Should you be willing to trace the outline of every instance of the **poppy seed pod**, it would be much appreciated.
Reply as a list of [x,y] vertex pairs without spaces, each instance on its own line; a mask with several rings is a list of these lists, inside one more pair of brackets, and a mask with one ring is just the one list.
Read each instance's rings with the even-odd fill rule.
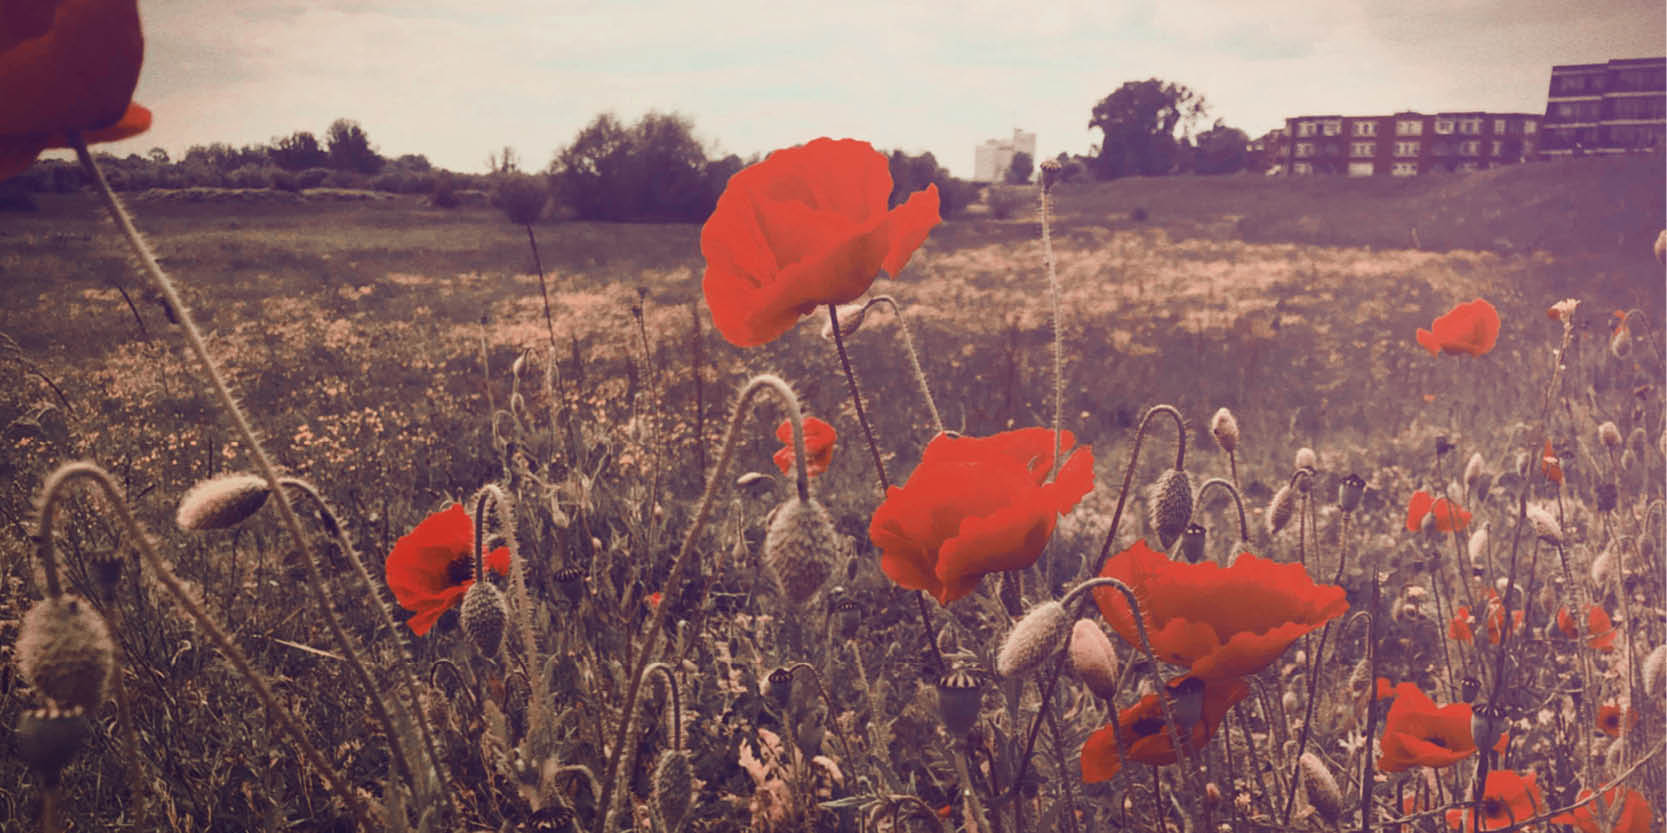
[[1606,421],[1598,426],[1598,436],[1603,445],[1611,449],[1619,448],[1622,444],[1623,440],[1617,425],[1612,421]]
[[1317,454],[1310,447],[1302,447],[1295,453],[1294,460],[1294,469],[1317,469]]
[[1471,734],[1478,749],[1492,749],[1508,725],[1508,717],[1503,708],[1493,704],[1478,704],[1473,707],[1471,722]]
[[[839,323],[839,335],[841,339],[850,338],[859,330],[866,316],[867,306],[864,302],[837,305],[837,312]],[[822,325],[821,336],[824,340],[833,341],[834,337],[832,322],[828,321]]]
[[85,710],[78,707],[66,711],[53,706],[46,708],[26,711],[20,717],[15,733],[18,756],[49,786],[57,786],[62,768],[74,757],[91,733]]
[[795,604],[805,603],[817,592],[832,574],[836,555],[835,549],[836,533],[826,510],[814,500],[802,501],[793,497],[777,509],[767,531],[763,544],[763,560],[787,598]]
[[653,776],[652,803],[666,829],[676,830],[690,808],[693,790],[692,768],[687,753],[668,749],[660,757]]
[[1232,454],[1235,450],[1240,438],[1240,430],[1235,417],[1227,408],[1222,407],[1213,416],[1211,422],[1211,432],[1214,439],[1224,452]]
[[1166,550],[1185,529],[1191,517],[1192,507],[1192,493],[1189,478],[1183,470],[1173,468],[1164,472],[1153,486],[1149,509],[1151,526],[1156,532],[1163,546]]
[[982,694],[977,677],[963,670],[956,669],[941,677],[937,682],[940,715],[945,727],[951,735],[958,737],[966,736],[978,719],[982,698]]
[[502,593],[488,581],[476,580],[465,593],[461,606],[460,625],[482,654],[489,657],[497,654],[502,644],[508,619],[507,603]]
[[1662,645],[1654,649],[1648,656],[1643,665],[1643,682],[1646,694],[1652,698],[1657,697],[1663,689],[1664,675],[1667,675],[1667,645]]
[[583,597],[585,589],[585,567],[577,565],[572,565],[562,568],[553,574],[552,579],[563,594],[571,604],[577,605]]
[[95,711],[103,701],[114,664],[114,647],[104,620],[84,599],[68,594],[36,603],[24,616],[15,648],[18,667],[25,681],[61,708]]
[[1056,159],[1048,159],[1043,161],[1038,165],[1041,175],[1041,186],[1044,191],[1048,191],[1059,182],[1064,166]]
[[1312,752],[1305,752],[1299,759],[1305,796],[1318,815],[1329,824],[1335,826],[1344,813],[1342,794],[1334,778],[1319,757]]
[[1353,512],[1358,508],[1363,497],[1366,482],[1358,474],[1350,473],[1339,482],[1337,503],[1340,509],[1345,512]]
[[1033,669],[1055,650],[1065,636],[1069,619],[1062,604],[1056,601],[1048,601],[1036,606],[1013,626],[998,652],[996,670],[1002,677],[1012,677],[1026,673]]
[[1286,483],[1275,494],[1266,513],[1266,530],[1270,538],[1274,536],[1287,525],[1294,513],[1296,492],[1290,485]]
[[1190,563],[1198,563],[1203,560],[1205,553],[1207,530],[1201,525],[1194,523],[1189,523],[1183,532],[1181,538],[1181,555]]
[[1563,538],[1561,526],[1548,510],[1540,506],[1533,505],[1526,507],[1526,517],[1535,534],[1542,540],[1555,545],[1561,545]]
[[1077,621],[1073,627],[1068,653],[1069,664],[1076,676],[1084,682],[1095,695],[1109,702],[1113,699],[1117,689],[1119,664],[1112,644],[1102,629],[1093,620],[1084,618]]
[[263,506],[270,493],[270,487],[266,478],[246,473],[234,473],[199,481],[181,499],[176,516],[176,522],[182,529],[191,530],[223,529],[234,526],[250,517]]

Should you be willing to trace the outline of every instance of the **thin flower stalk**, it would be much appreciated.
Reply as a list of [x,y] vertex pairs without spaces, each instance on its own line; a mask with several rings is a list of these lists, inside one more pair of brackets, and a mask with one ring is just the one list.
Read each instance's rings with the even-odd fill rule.
[[1249,539],[1248,523],[1241,496],[1237,488],[1231,482],[1218,477],[1206,479],[1199,487],[1195,499],[1195,505],[1201,506],[1206,492],[1210,489],[1214,488],[1226,490],[1233,500],[1237,512],[1239,536],[1239,543],[1247,543]]
[[864,304],[864,312],[875,305],[882,304],[889,306],[897,321],[906,354],[913,372],[920,387],[934,427],[934,435],[945,431],[945,427],[929,386],[927,377],[920,362],[916,347],[900,306],[893,297],[886,295],[876,295]]

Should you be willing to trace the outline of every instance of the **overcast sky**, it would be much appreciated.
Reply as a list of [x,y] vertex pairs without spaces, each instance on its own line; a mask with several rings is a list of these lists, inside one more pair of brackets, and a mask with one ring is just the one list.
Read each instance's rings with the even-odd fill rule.
[[148,48],[136,98],[156,113],[152,131],[109,150],[135,153],[160,144],[177,158],[191,144],[264,142],[303,129],[320,136],[338,116],[357,119],[383,154],[421,153],[448,169],[479,172],[494,148],[513,146],[528,169],[541,169],[597,112],[612,111],[628,122],[650,108],[690,116],[710,153],[748,155],[825,136],[864,138],[880,148],[931,152],[957,176],[970,176],[975,145],[1020,128],[1037,132],[1039,156],[1085,152],[1099,135],[1086,127],[1093,104],[1125,81],[1155,77],[1187,85],[1204,96],[1212,115],[1255,136],[1300,113],[1379,114],[1409,109],[1544,112],[1550,65],[1667,54],[1667,13],[1661,0],[1268,0],[1055,0],[1038,5],[986,0],[879,1],[687,0],[357,0],[161,0],[141,3]]

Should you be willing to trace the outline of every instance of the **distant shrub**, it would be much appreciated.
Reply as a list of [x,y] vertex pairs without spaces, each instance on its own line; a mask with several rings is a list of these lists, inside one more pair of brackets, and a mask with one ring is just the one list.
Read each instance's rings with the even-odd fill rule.
[[330,170],[321,185],[323,187],[343,189],[359,189],[365,187],[366,177],[344,170]]
[[325,168],[309,168],[297,173],[297,180],[301,189],[322,187],[332,172]]
[[528,225],[538,220],[549,197],[548,191],[538,178],[530,175],[508,174],[501,176],[493,195],[493,204],[502,211],[511,222],[522,225]]
[[986,199],[992,218],[1000,220],[1010,219],[1029,206],[1035,198],[1034,190],[1028,187],[1010,186],[991,186],[987,192]]
[[233,170],[225,176],[225,183],[229,188],[262,189],[269,187],[272,180],[271,172],[267,168],[250,165],[246,165]]
[[273,171],[271,178],[271,188],[292,193],[299,192],[302,188],[298,174],[283,170]]
[[1132,222],[1139,223],[1146,222],[1149,218],[1148,212],[1144,207],[1138,206],[1129,213],[1129,218]]
[[429,200],[430,204],[436,207],[448,209],[456,208],[462,203],[457,193],[458,187],[458,178],[448,172],[442,172],[435,177],[432,193]]
[[371,187],[375,190],[393,194],[407,193],[410,188],[410,177],[405,174],[394,172],[390,172],[377,175],[371,182]]

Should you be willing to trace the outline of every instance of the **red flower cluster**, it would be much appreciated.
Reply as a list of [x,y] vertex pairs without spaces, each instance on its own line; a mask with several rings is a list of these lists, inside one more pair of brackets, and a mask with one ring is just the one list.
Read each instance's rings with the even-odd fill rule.
[[[1488,773],[1485,784],[1480,831],[1501,829],[1549,811],[1543,794],[1536,782],[1536,775],[1531,771],[1525,775],[1509,770],[1495,770]],[[1471,810],[1452,809],[1445,814],[1448,827],[1464,831],[1472,830]]]
[[701,250],[708,264],[702,286],[718,331],[735,346],[756,346],[772,341],[820,305],[851,302],[866,292],[880,270],[895,278],[940,220],[936,185],[911,195],[906,203],[888,211],[887,204],[894,186],[887,158],[863,141],[820,138],[805,145],[779,150],[732,176],[701,232]]
[[1425,491],[1419,490],[1413,494],[1409,502],[1406,524],[1407,532],[1418,532],[1421,528],[1426,515],[1433,515],[1435,530],[1445,533],[1466,529],[1473,515],[1446,498],[1435,499]]
[[[803,419],[807,459],[807,475],[813,477],[824,474],[830,464],[838,434],[829,423],[815,417],[807,417]],[[784,474],[793,474],[794,454],[791,421],[783,420],[776,432],[777,439],[785,444],[784,448],[774,454],[773,461]]]
[[[1168,731],[1162,708],[1155,694],[1148,694],[1134,705],[1118,712],[1116,729],[1109,725],[1095,731],[1085,742],[1081,757],[1082,774],[1085,784],[1108,780],[1116,775],[1125,759],[1152,765],[1174,764],[1179,758]],[[1198,752],[1218,728],[1226,712],[1249,693],[1249,687],[1242,679],[1204,680],[1188,675],[1168,681],[1166,692],[1182,743],[1189,754]],[[1122,740],[1120,751],[1117,741]]]
[[[386,580],[398,603],[415,614],[407,622],[417,636],[425,635],[442,613],[459,603],[466,590],[473,584],[473,523],[462,506],[454,503],[449,509],[430,515],[408,534],[399,538],[385,563]],[[487,568],[500,574],[507,574],[509,567],[509,552],[505,547],[487,553],[485,560]]]
[[1468,704],[1460,703],[1439,707],[1413,683],[1404,682],[1396,686],[1394,703],[1389,710],[1381,743],[1382,753],[1376,767],[1385,772],[1401,772],[1416,766],[1439,768],[1450,766],[1475,753],[1477,748],[1470,728],[1472,709]]
[[1487,301],[1479,298],[1455,307],[1448,313],[1435,319],[1430,329],[1418,329],[1416,341],[1433,355],[1444,353],[1478,356],[1486,354],[1493,349],[1499,333],[1500,321],[1498,311]]
[[144,54],[136,0],[46,0],[42,2],[8,4],[0,18],[0,182],[26,169],[44,148],[69,146],[68,133],[79,130],[88,144],[126,138],[149,129],[151,112],[130,102]]
[[1093,487],[1093,456],[1088,445],[1074,450],[1075,437],[1066,430],[1059,439],[1061,452],[1069,454],[1053,482],[1045,482],[1054,464],[1054,432],[1041,428],[1028,428],[981,438],[939,435],[928,444],[918,466],[903,485],[891,487],[870,521],[869,537],[882,552],[881,568],[899,587],[928,591],[944,605],[969,594],[986,573],[1024,568],[1034,564],[1052,534],[1058,515],[1070,511]]
[[[1586,804],[1569,813],[1553,816],[1551,823],[1572,825],[1583,833],[1599,833],[1606,830],[1610,833],[1649,833],[1653,819],[1653,809],[1645,796],[1632,788],[1615,787],[1604,793],[1602,797],[1603,806],[1600,810],[1596,802]],[[1619,812],[1612,827],[1600,826],[1600,819],[1609,819],[1617,802],[1621,803]],[[1584,801],[1594,793],[1591,789],[1582,789],[1578,794],[1576,803]]]
[[[1278,563],[1245,552],[1227,569],[1210,562],[1194,564],[1172,561],[1164,554],[1148,547],[1143,540],[1107,560],[1099,575],[1120,579],[1137,593],[1154,654],[1163,661],[1188,667],[1190,675],[1206,679],[1230,679],[1257,672],[1274,660],[1294,641],[1348,610],[1343,587],[1315,584],[1300,563]],[[1128,603],[1121,593],[1107,587],[1093,590],[1103,616],[1127,642],[1138,647],[1140,640]]]

